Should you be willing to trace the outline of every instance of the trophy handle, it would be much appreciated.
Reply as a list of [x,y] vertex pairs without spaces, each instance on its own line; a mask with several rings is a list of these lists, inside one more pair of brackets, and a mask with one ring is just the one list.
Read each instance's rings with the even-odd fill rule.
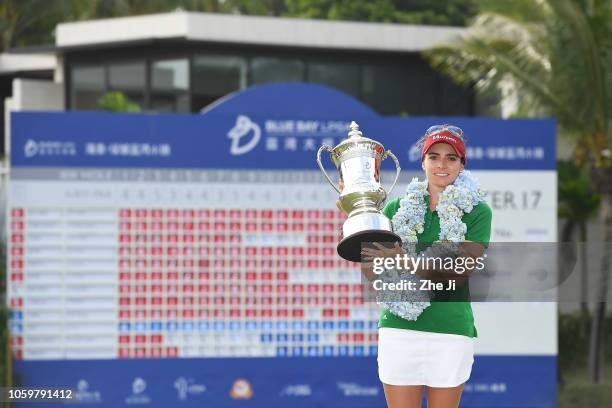
[[317,153],[317,163],[320,169],[327,180],[334,189],[340,194],[341,194],[341,192],[336,186],[330,178],[324,168],[321,162],[321,154],[323,150],[325,150],[329,152],[332,152],[332,148],[326,144],[322,144]]
[[391,193],[397,182],[398,181],[401,170],[401,168],[398,160],[397,157],[393,154],[391,150],[387,150],[384,154],[383,159],[382,157],[383,160],[387,158],[387,155],[391,157],[395,163],[396,167],[396,175],[394,180],[393,183],[390,188],[387,192],[387,197]]

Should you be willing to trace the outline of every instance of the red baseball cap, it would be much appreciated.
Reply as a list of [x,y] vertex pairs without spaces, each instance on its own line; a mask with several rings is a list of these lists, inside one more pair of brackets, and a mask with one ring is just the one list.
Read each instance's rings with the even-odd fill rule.
[[444,143],[448,144],[453,147],[457,155],[465,161],[467,160],[465,144],[464,144],[463,140],[452,131],[446,128],[442,128],[442,129],[434,131],[428,134],[423,145],[421,156],[421,161],[425,160],[424,159],[425,155],[432,145],[439,143]]

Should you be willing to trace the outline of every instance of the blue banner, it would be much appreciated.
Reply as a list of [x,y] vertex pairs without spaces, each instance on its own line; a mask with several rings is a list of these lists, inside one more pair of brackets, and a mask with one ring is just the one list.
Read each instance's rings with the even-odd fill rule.
[[352,119],[358,122],[365,136],[377,140],[396,154],[403,169],[420,170],[420,152],[413,145],[429,125],[437,123],[452,123],[464,128],[468,150],[468,168],[495,170],[553,170],[555,166],[555,122],[550,120],[507,120],[472,118],[395,118],[345,117],[333,120],[314,117],[307,119],[297,119],[293,117],[273,118],[264,116],[219,114],[189,115],[168,114],[160,115],[145,114],[141,115],[93,112],[45,113],[26,113],[13,113],[12,122],[12,167],[75,167],[150,168],[315,170],[315,153],[322,143],[334,146],[346,138],[348,125]]
[[[136,405],[160,407],[271,407],[345,407],[364,408],[385,407],[384,392],[376,374],[376,357],[337,357],[333,358],[269,358],[247,359],[242,358],[117,360],[16,362],[15,367],[21,381],[14,386],[72,389],[74,397],[70,406],[126,407]],[[532,356],[477,356],[470,380],[463,394],[461,406],[467,408],[556,408],[556,358]],[[47,407],[62,407],[67,403],[56,402],[43,405]],[[25,407],[30,405],[16,403],[15,407]]]

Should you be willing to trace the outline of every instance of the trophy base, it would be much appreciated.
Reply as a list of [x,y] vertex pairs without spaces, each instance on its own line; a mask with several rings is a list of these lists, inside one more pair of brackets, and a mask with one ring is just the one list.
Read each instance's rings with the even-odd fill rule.
[[361,251],[363,243],[371,243],[375,242],[386,243],[392,243],[397,242],[401,244],[401,238],[393,232],[381,230],[366,230],[364,231],[357,232],[343,239],[337,246],[337,252],[343,259],[354,262],[361,262]]

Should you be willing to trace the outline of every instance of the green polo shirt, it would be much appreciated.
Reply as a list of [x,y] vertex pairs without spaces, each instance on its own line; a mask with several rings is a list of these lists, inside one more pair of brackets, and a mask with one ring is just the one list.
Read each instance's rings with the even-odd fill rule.
[[[420,316],[414,321],[409,321],[395,315],[385,308],[381,313],[379,327],[397,328],[421,331],[462,335],[470,337],[477,337],[477,331],[474,325],[474,319],[471,304],[467,302],[435,301],[435,294],[430,306],[424,310]],[[490,240],[492,213],[490,208],[485,202],[481,202],[469,213],[464,214],[462,221],[467,225],[466,241],[472,241],[481,243],[487,247]],[[420,252],[439,239],[440,227],[440,221],[437,211],[432,212],[429,208],[429,196],[426,196],[427,212],[425,216],[423,233],[417,235],[418,243],[416,249]],[[400,197],[388,202],[382,211],[390,220],[400,207]],[[462,299],[469,299],[469,285],[467,283],[457,290],[468,292],[458,293]]]

